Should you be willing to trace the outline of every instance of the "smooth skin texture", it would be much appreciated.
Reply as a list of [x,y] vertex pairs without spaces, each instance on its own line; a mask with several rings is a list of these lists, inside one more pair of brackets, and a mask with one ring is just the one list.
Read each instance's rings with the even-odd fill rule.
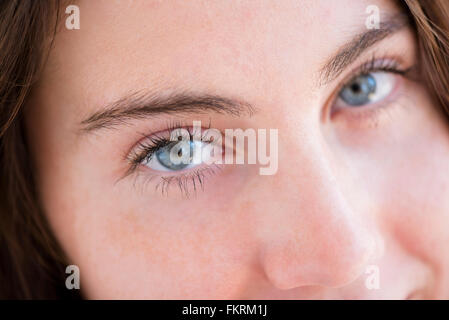
[[[101,1],[78,1],[81,15],[81,30],[63,29],[58,33],[43,76],[34,90],[26,111],[26,124],[42,203],[53,230],[72,262],[80,267],[82,293],[88,298],[209,299],[364,299],[449,298],[449,126],[423,84],[398,74],[389,74],[396,87],[387,97],[374,104],[355,108],[339,105],[338,93],[344,83],[353,77],[356,69],[373,58],[394,59],[402,70],[417,64],[415,40],[412,31],[406,27],[370,47],[331,81],[323,84],[319,80],[320,71],[338,50],[358,33],[365,31],[366,6],[378,5],[383,19],[400,11],[391,1],[358,0],[206,1]],[[128,154],[142,138],[167,129],[167,123],[191,124],[194,119],[223,131],[228,128],[276,128],[279,133],[279,167],[276,175],[260,176],[257,165],[225,165],[214,174],[205,177],[203,189],[188,197],[175,185],[169,186],[166,194],[156,187],[164,174],[143,166],[129,175]],[[247,102],[255,108],[254,114],[237,116],[212,112],[161,114],[128,121],[89,132],[83,130],[82,120],[134,91],[153,96],[188,92],[217,95]],[[378,266],[380,273],[380,289],[370,291],[365,285],[367,267]]]

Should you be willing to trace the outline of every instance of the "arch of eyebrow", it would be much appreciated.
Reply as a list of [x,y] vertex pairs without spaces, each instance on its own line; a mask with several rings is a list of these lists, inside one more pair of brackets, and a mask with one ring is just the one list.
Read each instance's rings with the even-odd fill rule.
[[340,47],[340,48],[324,65],[319,72],[319,85],[321,86],[330,82],[339,76],[345,69],[349,65],[353,62],[365,51],[377,43],[396,33],[405,27],[410,26],[410,20],[407,14],[400,13],[387,17],[383,17],[383,21],[379,23],[379,28],[375,29],[368,29],[365,31],[360,33],[347,43]]
[[146,94],[142,92],[136,92],[123,97],[116,101],[107,105],[103,110],[94,113],[81,122],[82,132],[91,132],[96,130],[114,127],[127,124],[132,120],[144,119],[153,116],[164,114],[168,115],[173,114],[195,114],[212,112],[220,114],[228,114],[238,117],[244,115],[250,116],[255,112],[255,108],[249,103],[235,99],[228,98],[217,95],[203,94],[184,92],[176,93],[163,97],[157,94]]

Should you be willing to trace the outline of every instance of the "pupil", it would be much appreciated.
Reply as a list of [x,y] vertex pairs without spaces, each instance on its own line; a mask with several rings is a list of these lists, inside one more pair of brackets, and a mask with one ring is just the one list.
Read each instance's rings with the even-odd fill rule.
[[351,89],[354,93],[359,94],[361,90],[361,87],[359,83],[355,83],[351,85]]

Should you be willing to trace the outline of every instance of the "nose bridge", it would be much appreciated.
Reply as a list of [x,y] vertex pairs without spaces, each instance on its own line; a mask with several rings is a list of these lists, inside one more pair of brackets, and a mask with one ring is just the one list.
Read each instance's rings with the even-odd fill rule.
[[282,198],[282,204],[276,212],[277,220],[280,224],[273,231],[271,238],[265,242],[262,250],[261,259],[266,276],[277,288],[286,289],[308,285],[319,285],[333,287],[337,287],[356,279],[364,270],[365,266],[376,250],[377,242],[373,234],[368,230],[362,214],[353,210],[345,198],[337,180],[323,150],[316,146],[314,150],[307,150],[306,157],[299,157],[301,165],[296,167],[293,173],[280,172],[278,179],[288,179],[288,195],[284,194]]

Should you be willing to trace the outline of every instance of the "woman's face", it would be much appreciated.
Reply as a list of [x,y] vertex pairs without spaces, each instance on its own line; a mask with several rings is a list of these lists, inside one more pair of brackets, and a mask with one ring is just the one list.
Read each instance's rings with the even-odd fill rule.
[[[416,39],[399,9],[390,1],[360,0],[318,1],[99,1],[80,1],[80,30],[62,29],[57,35],[43,77],[35,89],[27,109],[26,122],[40,196],[50,224],[71,262],[80,268],[81,291],[89,298],[206,298],[217,299],[264,298],[388,299],[449,297],[449,127],[419,78]],[[206,164],[171,165],[169,137],[172,129],[193,127],[193,121],[201,121],[202,129],[213,128],[224,133],[226,129],[266,129],[266,145],[272,171],[262,175],[260,169],[270,166],[257,157],[257,164]],[[370,4],[380,9],[380,28],[366,23],[374,11],[366,12]],[[206,146],[210,139],[195,143]],[[261,133],[256,135],[258,142],[263,141]]]

